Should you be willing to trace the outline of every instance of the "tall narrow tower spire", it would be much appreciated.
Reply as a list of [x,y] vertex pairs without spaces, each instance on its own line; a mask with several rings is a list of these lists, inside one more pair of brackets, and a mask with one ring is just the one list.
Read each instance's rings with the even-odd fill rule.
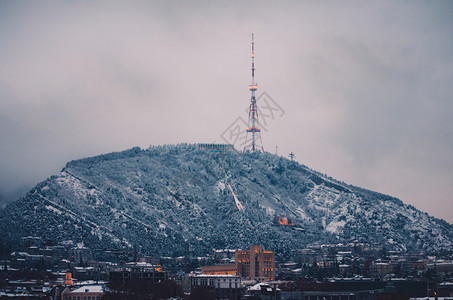
[[[251,54],[252,62],[252,69],[251,67],[252,73],[252,85],[255,85],[254,73],[255,69],[254,62],[254,35],[252,32],[252,40],[251,44],[252,48],[252,56]],[[249,88],[250,90],[250,87]]]
[[[245,142],[244,151],[248,150],[252,152],[264,151],[262,144],[261,137],[258,118],[258,112],[256,103],[255,92],[259,87],[255,81],[255,65],[254,60],[255,56],[254,49],[254,35],[252,32],[252,43],[251,41],[252,50],[251,57],[252,61],[252,65],[251,69],[252,73],[252,82],[248,88],[251,92],[251,101],[249,111],[248,123],[248,127],[246,131],[246,138]],[[251,141],[249,141],[249,133],[251,133]],[[259,147],[257,143],[259,139]]]

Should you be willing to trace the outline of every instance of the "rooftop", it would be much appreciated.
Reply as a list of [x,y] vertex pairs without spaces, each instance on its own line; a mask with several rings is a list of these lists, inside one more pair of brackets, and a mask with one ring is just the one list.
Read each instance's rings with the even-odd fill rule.
[[86,285],[88,286],[83,286],[72,291],[70,292],[73,293],[101,293],[104,291],[102,285]]

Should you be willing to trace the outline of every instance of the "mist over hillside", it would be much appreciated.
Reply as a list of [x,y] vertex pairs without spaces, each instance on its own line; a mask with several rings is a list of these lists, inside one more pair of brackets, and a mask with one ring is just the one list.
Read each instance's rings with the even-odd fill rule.
[[337,181],[296,162],[268,153],[214,152],[197,149],[196,145],[181,144],[151,147],[145,150],[139,148],[71,161],[57,174],[38,184],[22,199],[7,205],[0,217],[0,230],[8,233],[10,241],[17,242],[21,236],[38,236],[51,245],[65,240],[82,241],[89,247],[103,249],[136,247],[145,253],[155,255],[203,255],[215,248],[245,248],[252,244],[262,244],[268,249],[284,254],[308,244],[356,241],[381,244],[390,249],[429,251],[452,248],[453,240],[453,226],[405,204],[393,197],[356,187]]

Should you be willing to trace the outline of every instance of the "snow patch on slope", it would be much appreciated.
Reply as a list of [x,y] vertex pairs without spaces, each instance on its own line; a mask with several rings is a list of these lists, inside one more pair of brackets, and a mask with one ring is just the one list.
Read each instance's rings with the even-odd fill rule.
[[339,234],[340,232],[340,228],[343,228],[346,223],[345,221],[331,221],[327,226],[325,230],[331,233],[335,234]]

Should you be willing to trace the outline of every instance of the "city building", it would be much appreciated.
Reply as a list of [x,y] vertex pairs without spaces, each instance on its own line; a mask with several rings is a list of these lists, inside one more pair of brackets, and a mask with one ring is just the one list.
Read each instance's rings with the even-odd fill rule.
[[71,286],[73,285],[72,274],[68,269],[65,274],[65,278],[64,283],[65,286]]
[[[249,287],[245,295],[244,294],[244,299],[256,299],[269,300],[273,300],[277,299],[278,300],[282,299],[280,293],[281,293],[280,289],[275,286],[277,285],[271,285],[267,283],[259,283],[255,285],[250,287]],[[287,299],[295,299],[291,297]]]
[[88,261],[93,259],[93,254],[91,249],[83,246],[83,243],[81,243],[76,246],[78,247],[71,248],[69,251],[69,255],[70,261],[80,266],[86,265]]
[[439,262],[430,263],[426,264],[426,269],[432,272],[437,275],[441,275],[444,276],[449,275],[450,278],[452,274],[453,276],[453,262],[451,261],[437,261]]
[[210,275],[202,274],[200,275],[194,275],[190,277],[191,283],[191,290],[195,287],[199,286],[204,287],[211,291],[213,291],[215,295],[215,299],[241,299],[242,294],[243,290],[241,284],[241,277],[233,275]]
[[263,246],[251,245],[249,250],[237,250],[235,253],[235,264],[228,264],[209,266],[203,266],[201,270],[203,275],[238,275],[245,279],[257,281],[270,281],[275,279],[275,254],[271,251],[264,251]]
[[62,295],[63,295],[63,300],[100,300],[104,294],[104,289],[102,285],[89,285],[87,286],[83,286],[74,290],[65,289]]
[[240,250],[236,251],[235,259],[237,268],[238,274],[244,278],[251,280],[262,281],[270,281],[275,279],[275,256],[274,252],[270,251],[264,251],[263,246],[251,245],[249,250]]
[[383,262],[373,262],[370,267],[370,272],[372,277],[375,278],[381,278],[388,274],[394,273],[393,272],[393,265],[389,263]]
[[217,249],[213,251],[212,256],[216,262],[223,263],[234,263],[236,249]]
[[154,265],[143,262],[135,262],[131,263],[127,263],[124,267],[114,269],[109,272],[109,278],[110,282],[115,283],[123,283],[128,282],[132,280],[139,281],[147,281],[157,283],[162,282],[168,279],[168,274],[163,270],[162,266],[158,265]]
[[202,265],[201,272],[202,274],[217,275],[237,275],[238,273],[236,264],[227,264],[225,265],[203,266]]
[[310,249],[306,248],[304,249],[299,249],[291,251],[291,257],[293,261],[297,262],[302,265],[304,264],[308,264],[310,265],[322,259],[322,255],[320,254],[320,250]]

